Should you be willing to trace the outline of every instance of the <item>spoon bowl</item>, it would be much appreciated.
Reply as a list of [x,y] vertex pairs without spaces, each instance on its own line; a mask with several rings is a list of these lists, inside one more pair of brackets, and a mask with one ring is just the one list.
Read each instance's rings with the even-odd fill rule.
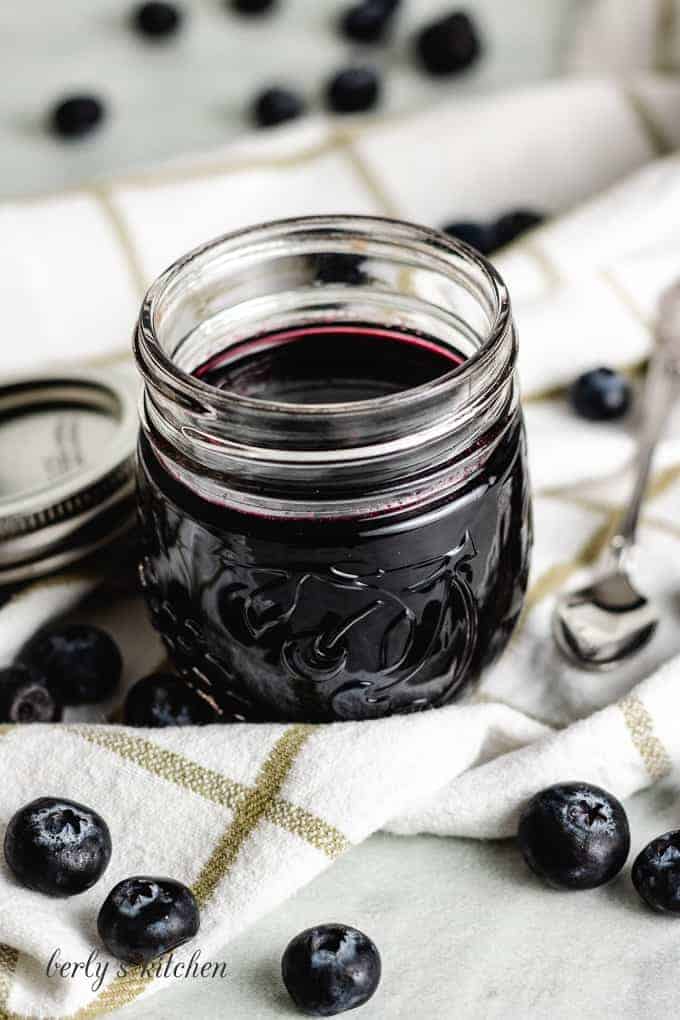
[[659,614],[653,603],[637,591],[627,574],[617,568],[579,591],[563,594],[558,600],[553,617],[553,631],[555,640],[562,654],[579,667],[594,671],[608,671],[641,651],[653,637],[659,622]]

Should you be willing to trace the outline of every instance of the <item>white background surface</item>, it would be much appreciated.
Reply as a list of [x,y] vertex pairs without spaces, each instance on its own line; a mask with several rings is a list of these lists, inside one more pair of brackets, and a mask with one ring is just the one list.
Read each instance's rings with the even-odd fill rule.
[[[374,938],[382,954],[383,980],[372,1002],[350,1016],[362,1020],[633,1020],[677,1016],[680,999],[677,978],[679,921],[656,915],[642,906],[631,885],[628,869],[607,888],[583,893],[562,893],[545,889],[529,872],[513,844],[443,839],[435,837],[403,838],[378,835],[356,849],[226,949],[221,957],[231,969],[225,981],[194,982],[118,1012],[119,1020],[178,1020],[196,1016],[204,1020],[267,1020],[298,1017],[279,979],[280,956],[289,939],[302,929],[323,921],[342,921],[360,927]],[[634,798],[627,804],[633,837],[631,860],[649,839],[680,824],[677,787],[667,786]]]
[[[676,1012],[680,996],[676,980],[679,927],[640,908],[626,875],[605,890],[569,896],[546,892],[528,875],[514,847],[430,838],[403,839],[378,836],[356,849],[298,895],[224,950],[230,976],[223,982],[191,982],[120,1012],[121,1019],[173,1020],[186,1017],[256,1020],[297,1015],[289,1006],[278,977],[280,953],[299,929],[328,920],[355,924],[374,937],[383,955],[384,977],[380,993],[359,1015],[366,1020],[409,1018],[567,1018],[659,1016]],[[126,27],[127,4],[116,0],[5,0],[0,5],[0,198],[51,190],[162,158],[222,144],[247,128],[246,105],[258,87],[277,80],[300,86],[315,104],[324,79],[353,55],[389,67],[385,109],[405,109],[450,91],[488,90],[546,76],[559,68],[560,41],[579,0],[468,0],[467,7],[479,11],[490,57],[466,79],[432,83],[414,71],[406,43],[412,25],[451,6],[436,0],[407,0],[400,30],[390,50],[353,49],[333,32],[333,16],[344,4],[325,0],[283,0],[277,18],[245,21],[225,13],[221,0],[184,0],[191,17],[180,39],[154,47],[135,38]],[[89,140],[68,144],[53,139],[43,130],[44,113],[57,96],[79,89],[99,91],[110,103],[112,118]],[[680,824],[675,790],[669,787],[639,797],[630,805],[635,852],[650,836]]]

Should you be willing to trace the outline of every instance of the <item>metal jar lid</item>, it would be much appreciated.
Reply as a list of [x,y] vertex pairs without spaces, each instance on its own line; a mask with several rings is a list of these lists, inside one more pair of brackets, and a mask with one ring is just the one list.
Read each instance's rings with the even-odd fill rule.
[[67,371],[56,375],[18,377],[0,386],[0,586],[37,577],[80,559],[123,535],[134,523],[134,451],[138,426],[136,385],[132,376],[123,370],[109,369],[102,371]]

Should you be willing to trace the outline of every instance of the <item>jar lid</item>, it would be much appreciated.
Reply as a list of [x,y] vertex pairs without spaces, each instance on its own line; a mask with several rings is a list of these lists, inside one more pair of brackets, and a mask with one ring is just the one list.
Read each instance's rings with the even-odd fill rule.
[[134,524],[134,451],[138,426],[136,386],[132,376],[121,370],[69,371],[56,375],[16,377],[0,386],[0,585],[11,584],[44,574],[80,559],[120,537]]

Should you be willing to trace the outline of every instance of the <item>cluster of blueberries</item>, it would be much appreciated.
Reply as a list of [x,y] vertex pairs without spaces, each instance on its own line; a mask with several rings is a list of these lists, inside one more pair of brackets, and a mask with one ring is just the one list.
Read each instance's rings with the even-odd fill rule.
[[[479,29],[465,11],[457,10],[422,27],[416,34],[413,47],[419,66],[434,76],[456,75],[470,68],[481,56],[482,46]],[[329,108],[340,115],[369,111],[379,102],[382,90],[380,76],[374,67],[355,64],[335,72],[326,85],[326,100]],[[540,223],[544,217],[537,211],[518,209],[488,223],[466,221],[454,222],[444,228],[447,233],[470,244],[483,254],[488,255]],[[387,40],[403,0],[359,0],[341,11],[337,28],[347,39],[364,44],[377,44]],[[103,100],[95,95],[77,94],[61,99],[51,109],[49,120],[53,131],[62,138],[75,139],[87,135],[103,121],[106,110]],[[185,18],[182,7],[165,0],[149,0],[131,10],[130,25],[138,34],[153,42],[167,40],[181,30]],[[297,91],[281,85],[272,85],[261,91],[252,102],[251,115],[255,124],[263,128],[276,126],[299,117],[306,112],[306,99]],[[278,0],[226,0],[227,6],[244,16],[260,16],[272,11],[278,4]]]
[[[63,624],[44,629],[27,643],[13,666],[0,670],[0,721],[15,723],[51,722],[61,719],[63,706],[101,702],[113,696],[122,674],[122,656],[112,637],[97,627],[79,624]],[[62,797],[41,797],[18,810],[7,826],[4,844],[6,863],[17,880],[26,887],[54,898],[81,894],[98,882],[109,865],[113,850],[109,826],[96,810]],[[328,1016],[359,1006],[374,994],[380,980],[381,960],[373,941],[357,929],[341,924],[325,924],[302,932],[291,941],[282,957],[282,978],[297,1006],[311,1015]],[[97,923],[101,941],[113,956],[129,965],[144,964],[178,947],[197,934],[200,924],[199,907],[191,890],[172,878],[143,875],[124,879],[111,890],[100,909]],[[218,706],[178,676],[155,674],[136,682],[127,694],[122,717],[127,725],[153,727],[195,725],[224,721]]]
[[[454,12],[425,26],[417,33],[414,48],[421,67],[432,75],[448,75],[462,72],[475,63],[482,51],[479,33],[472,19],[463,10]],[[372,66],[349,66],[335,73],[327,85],[326,96],[330,109],[338,113],[356,113],[370,110],[378,103],[381,93],[381,77]],[[337,26],[344,36],[357,43],[376,44],[387,38],[402,0],[360,0],[342,12]],[[63,138],[77,138],[89,133],[104,119],[105,107],[101,99],[92,95],[74,95],[61,100],[52,110],[50,120],[53,130]],[[150,0],[133,8],[130,19],[131,27],[142,37],[155,42],[166,40],[178,33],[185,21],[182,7],[166,0]],[[260,127],[270,127],[299,117],[306,109],[304,97],[288,87],[272,86],[257,95],[252,105],[252,118]],[[226,0],[228,6],[237,13],[247,16],[265,15],[278,5],[278,0]]]
[[[117,645],[105,631],[89,624],[56,624],[39,631],[22,649],[13,665],[0,670],[0,722],[13,723],[53,722],[61,719],[64,707],[100,703],[112,697],[119,685],[122,673],[122,657]],[[122,710],[123,721],[130,726],[158,728],[169,726],[198,725],[221,722],[223,717],[219,706],[206,695],[173,674],[155,673],[138,681],[129,689]]]
[[[518,845],[531,870],[553,888],[569,890],[590,890],[613,880],[624,867],[630,848],[630,830],[625,810],[617,798],[600,788],[580,781],[554,785],[533,796],[521,815],[518,831]],[[5,860],[16,879],[26,887],[52,897],[66,897],[82,893],[99,881],[111,860],[113,848],[109,826],[95,810],[65,798],[41,797],[18,810],[7,826],[4,844]],[[373,941],[356,928],[341,924],[324,924],[305,930],[292,939],[283,953],[281,964],[283,981],[297,1007],[309,1016],[331,1017],[366,1003],[376,991],[381,977],[381,957]],[[143,965],[189,941],[200,928],[199,907],[191,890],[175,879],[135,875],[118,883],[108,894],[98,914],[98,933],[111,955],[130,965]],[[680,830],[656,837],[639,854],[632,868],[632,881],[643,902],[658,912],[680,915]]]
[[[599,787],[581,782],[571,782],[551,786],[536,794],[528,803],[521,816],[518,831],[519,847],[529,867],[551,887],[568,890],[592,889],[606,884],[621,872],[627,860],[631,842],[629,824],[625,810],[616,797]],[[656,912],[680,916],[680,831],[671,831],[655,838],[639,853],[632,867],[632,884],[643,901]]]
[[[7,864],[17,881],[28,888],[49,896],[63,898],[83,893],[97,883],[109,865],[113,850],[110,830],[104,819],[93,809],[65,798],[41,797],[22,807],[10,820],[5,833],[4,852]],[[198,932],[200,923],[199,909],[192,892],[184,885],[171,879],[135,876],[120,881],[108,894],[98,914],[98,930],[103,943],[113,956],[129,964],[142,964],[182,944]]]
[[[456,10],[422,27],[416,34],[413,47],[420,67],[434,76],[448,76],[463,72],[475,64],[482,53],[482,41],[476,24],[465,11]],[[489,255],[541,223],[544,217],[541,212],[530,209],[516,209],[490,222],[454,221],[444,227],[445,232],[467,243],[485,255]],[[326,88],[326,98],[329,108],[336,113],[357,113],[370,110],[380,101],[381,81],[376,69],[368,65],[354,65],[337,71],[330,79]],[[344,36],[358,43],[377,44],[387,40],[403,0],[359,0],[341,11],[337,26]],[[57,102],[51,110],[49,120],[54,132],[64,138],[75,139],[88,134],[103,121],[105,110],[104,102],[96,95],[71,95]],[[167,40],[179,32],[185,19],[182,7],[166,0],[147,0],[131,10],[130,24],[137,33],[153,42]],[[259,127],[272,127],[297,118],[306,111],[306,101],[300,93],[288,87],[273,84],[259,93],[252,102],[252,118]],[[280,0],[224,0],[229,8],[243,16],[262,16],[276,8]]]
[[[93,887],[102,877],[112,859],[113,847],[109,826],[97,811],[66,798],[41,797],[25,805],[13,815],[7,826],[3,851],[10,871],[21,885],[50,897],[63,898],[78,895]],[[345,925],[327,924],[305,930],[292,939],[282,957],[282,978],[294,1001],[302,1011],[314,1016],[330,1016],[361,1005],[374,994],[381,976],[381,959],[375,944],[359,930]],[[196,935],[200,927],[200,911],[193,892],[184,884],[171,878],[145,876],[127,877],[112,888],[99,910],[97,921],[98,935],[111,955],[129,965],[143,965],[178,948]]]

